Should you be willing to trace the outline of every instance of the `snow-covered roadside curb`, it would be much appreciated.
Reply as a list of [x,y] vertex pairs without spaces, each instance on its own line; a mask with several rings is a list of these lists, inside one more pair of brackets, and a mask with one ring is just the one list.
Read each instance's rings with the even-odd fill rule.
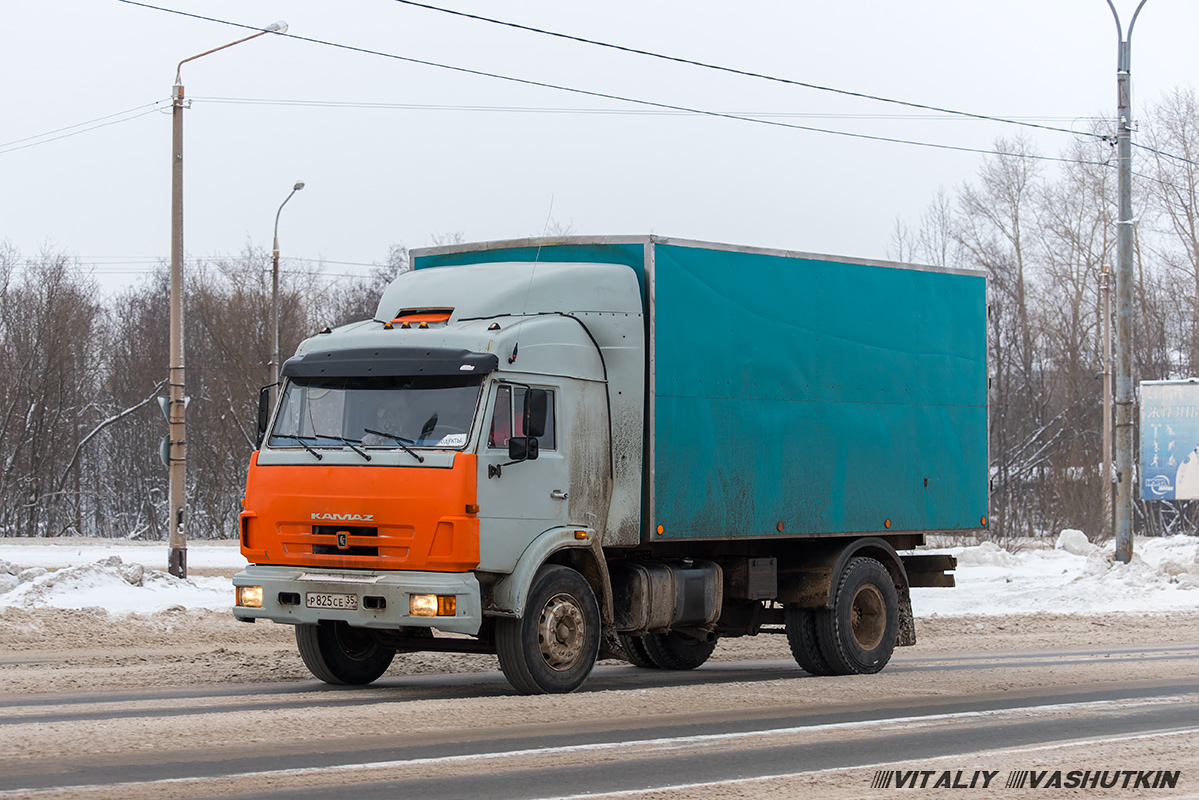
[[[1158,614],[1199,610],[1199,538],[1136,539],[1132,564],[1114,563],[1112,544],[1095,547],[1079,531],[1063,531],[1053,548],[1030,546],[1011,553],[991,543],[945,550],[958,558],[957,589],[921,588],[911,590],[916,617],[1000,616],[1044,613],[1094,615],[1110,613]],[[174,608],[228,610],[233,590],[227,577],[194,576],[184,581],[165,574],[166,545],[106,540],[9,540],[0,540],[0,608],[100,609],[113,615],[152,614]],[[189,568],[233,573],[246,565],[236,541],[191,543],[188,555]]]

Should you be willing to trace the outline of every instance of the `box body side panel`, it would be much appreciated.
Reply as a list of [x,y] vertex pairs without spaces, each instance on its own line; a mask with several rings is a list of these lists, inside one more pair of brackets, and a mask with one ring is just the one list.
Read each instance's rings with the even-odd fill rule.
[[976,529],[987,512],[987,452],[985,278],[978,276],[659,244],[655,247],[653,523],[656,539],[698,539]]

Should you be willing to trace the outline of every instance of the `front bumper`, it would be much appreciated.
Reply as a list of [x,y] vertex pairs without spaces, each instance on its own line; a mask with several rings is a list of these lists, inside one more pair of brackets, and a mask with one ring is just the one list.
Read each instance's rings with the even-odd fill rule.
[[[244,621],[265,619],[288,624],[314,624],[324,620],[342,620],[353,626],[380,629],[395,629],[405,627],[431,627],[442,631],[476,635],[482,624],[480,585],[473,573],[422,572],[414,571],[379,572],[351,570],[325,570],[280,566],[251,565],[233,577],[234,586],[262,586],[262,608],[233,606],[234,617]],[[455,616],[418,617],[410,615],[410,597],[414,594],[457,595]],[[358,597],[357,610],[306,607],[305,598],[309,593],[352,594]],[[372,598],[372,603],[378,605],[376,598],[382,598],[384,607],[364,608],[364,597]]]

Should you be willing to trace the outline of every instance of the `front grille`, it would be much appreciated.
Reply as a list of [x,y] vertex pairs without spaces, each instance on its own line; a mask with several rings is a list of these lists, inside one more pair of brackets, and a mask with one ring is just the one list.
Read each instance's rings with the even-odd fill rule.
[[327,543],[313,543],[312,548],[313,555],[368,556],[376,557],[380,554],[378,546],[367,546],[356,544],[352,544],[347,547],[339,547],[337,543],[339,532],[345,532],[350,537],[378,537],[378,527],[363,527],[319,525],[312,528],[313,536],[328,537],[332,541]]

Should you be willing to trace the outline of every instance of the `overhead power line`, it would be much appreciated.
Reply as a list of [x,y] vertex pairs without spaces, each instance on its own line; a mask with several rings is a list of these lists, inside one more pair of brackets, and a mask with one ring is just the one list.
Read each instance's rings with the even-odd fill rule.
[[[592,108],[540,106],[506,106],[414,103],[391,103],[375,101],[345,101],[310,99],[216,97],[192,96],[191,101],[230,104],[394,110],[552,114],[677,116],[691,115],[691,112],[658,109]],[[745,117],[868,120],[957,121],[940,114],[905,114],[750,111],[726,111],[721,112]],[[1068,117],[1029,117],[1028,119],[1064,121],[1079,119]]]
[[59,140],[101,128],[133,120],[154,112],[169,102],[169,100],[161,100],[72,125],[0,144],[0,155]]
[[[165,256],[76,256],[77,261],[91,266],[94,271],[104,274],[117,273],[150,273],[154,268],[169,266],[169,258]],[[359,262],[295,256],[285,256],[282,260],[286,263],[292,262],[322,266],[329,265],[375,269],[389,266],[382,262]],[[226,257],[190,256],[184,260],[192,266],[200,266],[224,261]],[[352,275],[354,273],[329,273],[317,270],[301,274]],[[295,269],[284,269],[285,272],[298,273]]]
[[[1107,162],[1081,162],[1076,159],[1019,152],[1010,152],[876,135],[802,125],[775,120],[750,117],[584,89],[447,64],[289,33],[275,33],[276,36],[373,56],[528,86],[566,92],[583,96],[635,104],[653,108],[684,112],[715,118],[727,119],[774,127],[865,140],[976,154],[1065,163],[1079,163],[1106,166]],[[136,0],[117,0],[122,3],[181,16],[220,24],[244,30],[257,31],[260,27],[158,6]]]
[[[1081,133],[1073,130],[1015,119],[979,114],[826,86],[694,60],[535,27],[410,0],[392,0],[397,3],[556,38],[691,66],[798,87],[923,110],[975,119],[1072,134]],[[1104,138],[1101,134],[1081,132],[1085,135]]]
[[1147,151],[1163,157],[1194,166],[1199,167],[1199,162],[1180,156],[1159,150],[1152,147],[1134,142],[1133,146]]

